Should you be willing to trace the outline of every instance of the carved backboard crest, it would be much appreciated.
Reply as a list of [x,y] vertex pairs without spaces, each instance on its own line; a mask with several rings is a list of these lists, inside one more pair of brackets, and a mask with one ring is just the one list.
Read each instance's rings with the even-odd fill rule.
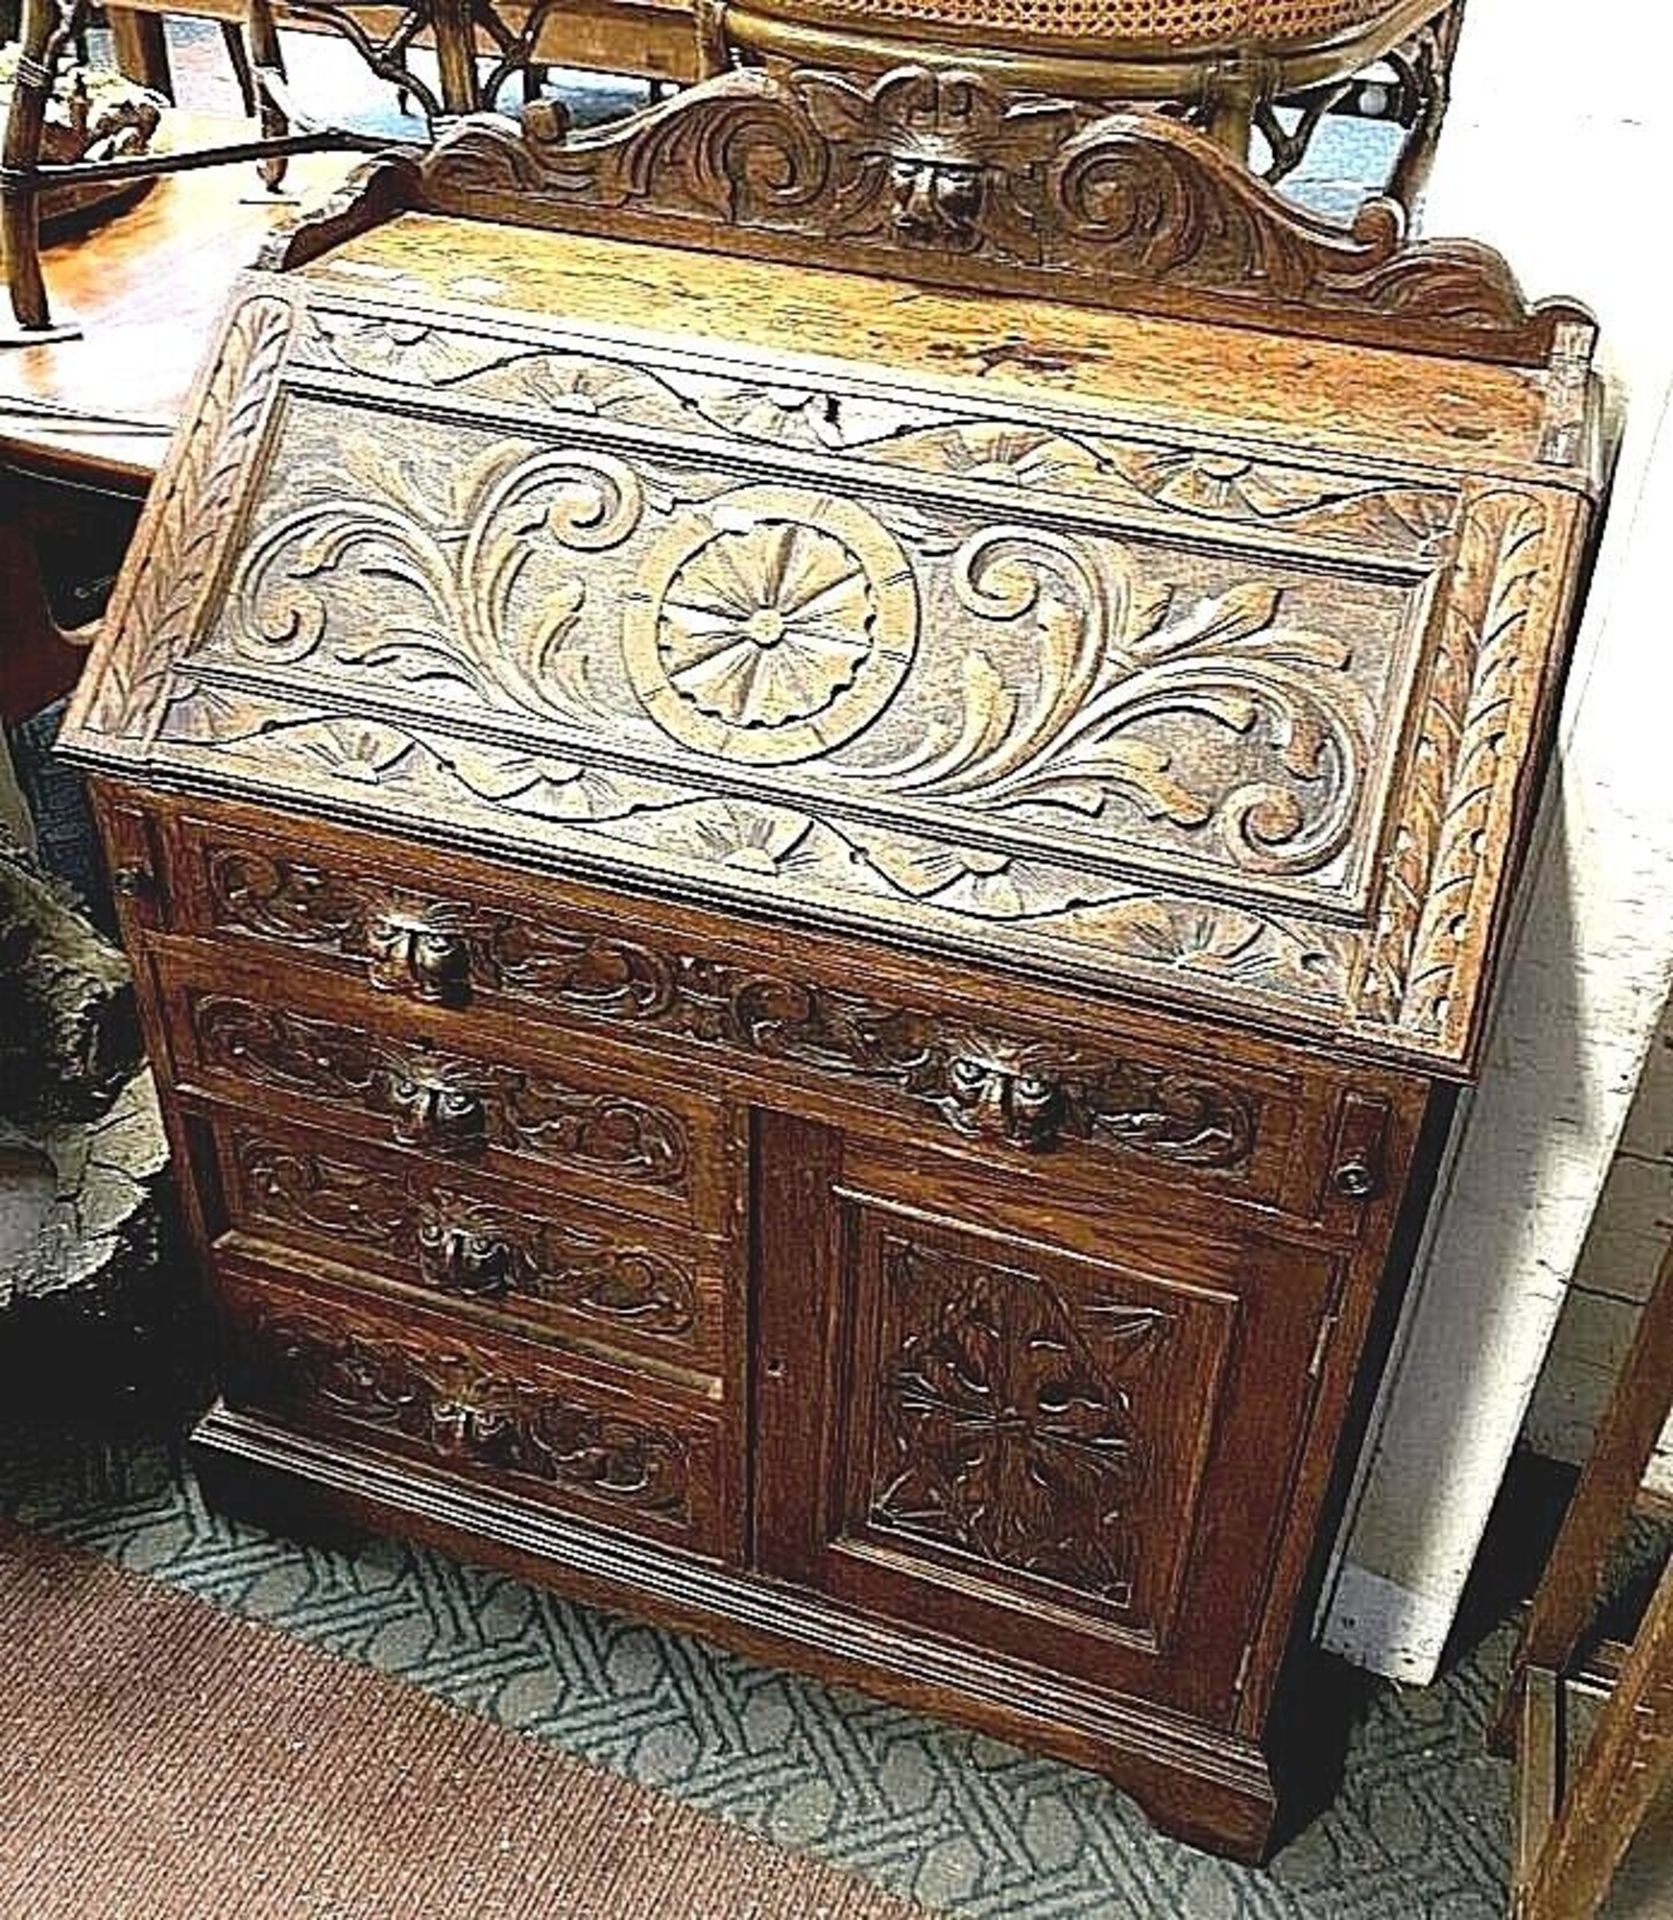
[[1011,95],[979,75],[905,67],[868,82],[821,72],[731,71],[606,128],[575,132],[556,102],[533,103],[519,122],[483,115],[461,122],[422,160],[378,161],[334,207],[273,247],[264,264],[288,267],[400,205],[524,226],[567,228],[836,265],[958,285],[1033,290],[1081,301],[1176,313],[1526,364],[1546,361],[1564,324],[1592,331],[1589,316],[1568,302],[1530,309],[1500,255],[1470,240],[1410,245],[1397,202],[1370,201],[1347,229],[1289,203],[1195,129],[1154,113],[1103,113],[1085,104]]

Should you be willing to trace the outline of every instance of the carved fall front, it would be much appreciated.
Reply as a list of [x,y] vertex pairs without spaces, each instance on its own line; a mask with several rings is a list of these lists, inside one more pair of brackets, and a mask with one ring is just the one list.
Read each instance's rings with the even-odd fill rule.
[[[811,857],[813,836],[838,844],[861,889],[934,900],[1001,922],[1064,908],[1099,882],[1050,878],[1048,864],[1068,853],[1107,870],[1181,862],[1230,877],[1253,900],[1362,891],[1365,813],[1374,802],[1370,717],[1410,668],[1412,596],[1399,588],[1331,580],[1263,558],[1217,564],[1093,532],[983,515],[949,490],[908,506],[874,494],[860,501],[789,483],[738,485],[727,468],[637,448],[549,447],[463,429],[447,463],[389,458],[370,421],[346,430],[338,408],[293,406],[287,422],[285,508],[258,514],[223,614],[194,664],[329,699],[374,673],[439,723],[475,718],[497,741],[450,748],[446,776],[476,795],[642,844],[676,844],[747,871]],[[370,778],[396,769],[400,735],[305,721],[272,741]],[[207,693],[170,730],[247,738]],[[924,831],[895,833],[866,820],[884,813]],[[342,497],[345,460],[359,497]]]
[[[729,464],[578,429],[555,442],[458,426],[446,459],[391,451],[372,414],[299,396],[287,403],[277,462],[221,613],[181,664],[162,725],[168,752],[305,790],[322,776],[415,819],[445,806],[464,822],[875,922],[977,938],[991,952],[1110,964],[1324,1011],[1349,1002],[1390,787],[1394,741],[1376,717],[1401,702],[1420,663],[1434,553],[1457,507],[1454,495],[1234,458],[968,424],[869,426],[866,459],[932,484],[849,496],[790,480],[741,484]],[[568,355],[564,392],[629,392],[628,411],[688,405],[657,376]],[[485,373],[418,327],[406,377],[443,385]],[[1208,554],[1157,537],[1168,517],[1246,528],[1247,552]],[[1372,579],[1335,564],[1338,538],[1374,527],[1391,563]],[[1097,524],[1065,522],[1054,500],[1107,494]],[[367,354],[365,328],[348,328],[303,352]],[[737,433],[771,436],[734,394]]]
[[[391,825],[448,816],[466,834],[616,871],[678,876],[695,888],[1006,961],[1244,1006],[1455,1060],[1473,1038],[1484,927],[1472,870],[1483,822],[1507,819],[1543,682],[1551,571],[1573,521],[1521,488],[1470,489],[1151,438],[1124,426],[987,420],[938,397],[867,401],[570,345],[529,327],[482,338],[332,300],[301,315],[257,294],[211,379],[208,424],[158,510],[163,524],[253,486],[243,548],[218,611],[199,607],[208,573],[190,564],[144,657],[89,682],[86,730],[217,780],[306,799],[325,785]],[[527,431],[490,430],[462,414],[443,436],[390,438],[377,388],[516,407]],[[281,348],[299,374],[314,366],[360,383],[331,401],[309,381],[283,399],[261,473],[246,462],[273,395]],[[424,955],[422,931],[390,928],[391,970],[433,966],[432,997],[446,998],[448,954]],[[1388,719],[1416,701],[1439,731],[1409,742]]]

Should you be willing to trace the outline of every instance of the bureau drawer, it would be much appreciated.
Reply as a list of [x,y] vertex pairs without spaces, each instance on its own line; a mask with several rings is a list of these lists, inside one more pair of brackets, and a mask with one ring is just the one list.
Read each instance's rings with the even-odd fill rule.
[[474,1164],[502,1177],[536,1179],[575,1196],[716,1232],[733,1228],[736,1184],[724,1110],[718,1101],[565,1051],[561,1054],[509,1039],[503,1028],[472,1027],[470,1046],[459,1045],[447,1019],[426,1008],[377,1007],[371,1021],[330,982],[294,967],[281,974],[238,966],[210,946],[170,941],[151,944],[175,1075],[181,1089],[247,1108],[256,1102],[336,1133],[422,1152],[445,1163]]
[[445,1305],[463,1319],[674,1371],[713,1396],[729,1395],[734,1346],[727,1330],[732,1303],[743,1299],[743,1281],[728,1243],[527,1187],[510,1189],[449,1163],[375,1149],[354,1141],[257,1117],[213,1111],[200,1123],[212,1137],[221,1206],[210,1226],[216,1249],[247,1250],[270,1266],[292,1252],[330,1267],[343,1283],[400,1290]]
[[1114,1181],[1156,1182],[1215,1207],[1228,1203],[1358,1234],[1365,1202],[1385,1185],[1385,1118],[1403,1096],[1395,1075],[1335,1069],[1315,1057],[1015,985],[941,964],[909,963],[883,949],[818,934],[788,935],[579,886],[517,875],[347,830],[288,834],[286,818],[229,808],[172,811],[166,822],[169,920],[251,954],[291,954],[376,990],[369,1000],[451,1012],[463,1033],[482,1014],[515,1015],[561,1035],[604,1035],[641,1046],[651,1071],[684,1076],[695,1059],[724,1061],[727,1075],[770,1101],[791,1087],[894,1133],[908,1150],[921,1145],[1032,1160],[1056,1182],[1103,1199]]
[[598,1523],[674,1543],[734,1564],[741,1558],[742,1465],[733,1422],[648,1389],[641,1379],[552,1357],[420,1308],[383,1306],[327,1286],[280,1283],[240,1263],[222,1262],[216,1278],[221,1334],[221,1380],[229,1406],[268,1414],[305,1433],[341,1435],[387,1452],[439,1466],[498,1493],[518,1495]]

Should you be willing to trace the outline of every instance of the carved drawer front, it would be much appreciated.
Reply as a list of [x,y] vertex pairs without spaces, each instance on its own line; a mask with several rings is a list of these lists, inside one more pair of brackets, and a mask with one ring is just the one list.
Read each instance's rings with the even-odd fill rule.
[[718,1396],[729,1373],[728,1308],[743,1290],[725,1243],[528,1188],[502,1188],[447,1163],[407,1161],[327,1134],[217,1116],[213,1131],[227,1226],[219,1242],[276,1265],[290,1249],[328,1264],[345,1285],[364,1275],[446,1306],[467,1320],[512,1326],[521,1333],[673,1369]]
[[303,1121],[506,1176],[533,1177],[602,1203],[723,1232],[732,1224],[732,1178],[719,1103],[587,1061],[491,1051],[485,1034],[467,1051],[435,1022],[393,1020],[370,1027],[337,1010],[342,1000],[296,974],[283,978],[284,1004],[273,1003],[273,987],[196,953],[161,966],[171,1040],[182,1085],[239,1104],[293,1108]]
[[[759,1189],[774,1211],[761,1214],[758,1432],[764,1455],[778,1455],[807,1422],[827,1433],[828,1482],[812,1492],[769,1474],[758,1513],[758,1551],[769,1570],[930,1630],[1209,1713],[1227,1712],[1244,1648],[1254,1635],[1279,1532],[1295,1495],[1299,1454],[1338,1267],[1328,1254],[1251,1236],[1213,1241],[1161,1218],[1062,1218],[1020,1182],[941,1177],[898,1165],[884,1149],[819,1128],[777,1129],[763,1143]],[[797,1331],[815,1319],[835,1336],[811,1342]]]
[[570,1511],[578,1518],[665,1540],[719,1559],[739,1558],[740,1470],[726,1421],[676,1399],[649,1393],[642,1380],[548,1357],[421,1309],[384,1307],[322,1287],[295,1287],[222,1272],[217,1281],[222,1323],[222,1385],[229,1405],[269,1415],[308,1434],[336,1435],[455,1473],[501,1492]]
[[649,904],[625,898],[609,913],[534,880],[514,894],[490,877],[436,879],[424,853],[382,840],[293,843],[277,815],[272,832],[188,814],[172,824],[172,893],[183,924],[249,951],[285,950],[369,984],[394,1003],[495,1009],[685,1052],[722,1053],[750,1072],[798,1081],[867,1111],[897,1114],[916,1139],[1049,1162],[1052,1175],[1101,1194],[1118,1175],[1186,1184],[1212,1203],[1231,1198],[1357,1232],[1357,1207],[1383,1187],[1380,1131],[1367,1117],[1379,1101],[1362,1097],[1353,1140],[1341,1140],[1343,1080],[1313,1063],[1280,1070],[1232,1061],[1218,1045],[1194,1053],[1082,1006],[1061,1022],[1011,1016],[975,998],[955,1003],[925,987],[892,989],[864,948],[808,937],[792,959],[751,950],[663,920]]

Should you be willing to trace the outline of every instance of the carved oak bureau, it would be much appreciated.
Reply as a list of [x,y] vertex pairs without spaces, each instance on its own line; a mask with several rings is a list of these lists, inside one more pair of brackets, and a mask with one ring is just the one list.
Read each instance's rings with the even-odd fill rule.
[[426,160],[381,159],[241,283],[149,508],[64,739],[89,770],[220,1344],[220,1398],[195,1433],[211,1485],[388,1526],[1104,1769],[1173,1831],[1254,1858],[1272,1832],[1274,1707],[1351,1451],[1350,1410],[1396,1240],[1422,1211],[1419,1145],[1473,1069],[1598,485],[1591,323],[1577,307],[1528,308],[1498,257],[1470,243],[1407,245],[1386,206],[1345,232],[1289,208],[1189,129],[902,71],[874,84],[737,72],[599,133],[570,134],[554,113],[462,122]]

